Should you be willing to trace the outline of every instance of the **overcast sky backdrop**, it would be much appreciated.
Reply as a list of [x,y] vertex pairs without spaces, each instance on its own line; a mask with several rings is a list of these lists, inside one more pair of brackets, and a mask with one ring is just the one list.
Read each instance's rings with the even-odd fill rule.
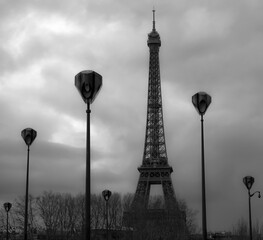
[[[156,27],[161,37],[160,59],[165,130],[169,164],[174,168],[172,179],[177,197],[185,199],[189,207],[198,210],[197,220],[201,227],[201,175],[200,152],[200,118],[191,103],[191,96],[199,91],[207,91],[212,97],[212,102],[205,116],[205,144],[208,230],[231,230],[240,218],[248,219],[248,193],[241,179],[248,174],[256,178],[252,190],[263,190],[263,14],[263,0],[170,0],[162,1],[144,0],[140,1],[120,0],[23,0],[0,0],[0,152],[0,204],[25,194],[26,166],[26,147],[20,132],[27,127],[34,128],[39,134],[31,147],[30,164],[30,194],[37,195],[47,190],[77,194],[84,191],[85,169],[86,115],[85,105],[74,85],[74,75],[83,70],[93,70],[103,75],[103,88],[91,107],[91,139],[92,143],[91,178],[92,192],[99,193],[105,189],[123,193],[135,192],[139,175],[137,168],[142,162],[145,132],[147,99],[149,51],[147,45],[147,34],[152,30],[152,6],[156,8]],[[254,196],[252,200],[253,221],[263,224],[263,201]]]

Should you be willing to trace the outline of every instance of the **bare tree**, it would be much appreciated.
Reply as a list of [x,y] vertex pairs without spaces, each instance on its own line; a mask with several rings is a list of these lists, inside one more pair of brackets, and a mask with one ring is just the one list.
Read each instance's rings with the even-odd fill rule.
[[[84,232],[85,214],[85,197],[82,193],[75,196],[68,194],[54,193],[51,191],[45,191],[36,198],[29,196],[29,210],[28,215],[29,224],[28,228],[31,233],[42,228],[42,234],[44,230],[48,240],[62,239],[67,240],[78,240],[82,238]],[[177,239],[181,238],[173,234],[176,223],[173,216],[167,221],[166,216],[170,213],[164,209],[164,200],[162,196],[155,196],[150,198],[148,208],[148,212],[143,208],[135,215],[143,219],[147,219],[149,213],[157,214],[154,221],[147,221],[141,224],[138,229],[140,232],[137,239],[145,240],[161,236],[167,239],[176,237]],[[124,212],[130,212],[134,195],[129,193],[122,196],[118,193],[113,193],[110,198],[108,204],[108,211],[109,227],[112,231],[123,229],[123,218]],[[101,194],[91,194],[91,229],[106,229],[106,217],[105,213],[106,208],[105,201]],[[15,225],[23,231],[24,223],[24,198],[20,197],[14,202],[12,210],[14,218],[12,225]],[[188,233],[192,233],[196,230],[195,219],[196,212],[188,208],[185,201],[178,201],[178,207],[185,215]],[[5,226],[5,214],[2,209],[0,212],[0,225]],[[160,210],[159,214],[150,210]]]
[[252,231],[253,239],[255,239],[260,240],[261,236],[260,238],[260,227],[258,219],[257,219],[253,225]]
[[235,227],[233,227],[233,234],[237,237],[238,237],[239,240],[247,240],[248,238],[248,225],[246,221],[245,222],[244,218],[240,218],[237,223]]
[[[15,201],[12,207],[12,211],[14,214],[14,227],[22,232],[24,231],[25,208],[25,197],[19,196]],[[29,195],[28,202],[28,230],[29,234],[36,233],[40,226],[40,224],[38,220],[38,211],[36,203],[36,198],[35,198],[31,195]]]
[[59,219],[60,235],[66,240],[73,239],[75,234],[76,234],[76,230],[79,222],[81,218],[81,213],[80,209],[78,205],[78,202],[76,197],[72,197],[72,195],[68,194],[63,194],[59,196],[60,201],[60,205],[58,215],[59,213]]
[[113,193],[110,199],[108,204],[109,206],[109,228],[114,230],[121,229],[122,221],[122,204],[121,195],[118,193]]
[[84,230],[85,218],[85,198],[84,194],[79,194],[75,197],[76,201],[76,212],[78,216],[77,220],[75,224],[75,230],[74,239],[83,239],[81,238],[84,234]]
[[197,232],[198,226],[196,222],[196,216],[198,212],[197,210],[194,210],[188,207],[186,201],[182,199],[178,199],[179,209],[185,213],[186,229],[187,227],[187,234],[196,234]]
[[[7,226],[7,214],[4,208],[0,208],[0,235],[3,234],[5,235],[6,234]],[[15,232],[15,215],[13,211],[14,210],[12,207],[8,213],[8,229],[9,235],[14,234]]]
[[164,199],[162,195],[153,195],[155,196],[150,196],[148,206],[149,209],[164,209],[165,205],[164,203]]
[[126,193],[122,198],[122,208],[123,212],[128,211],[130,211],[132,203],[134,196],[134,194],[128,193]]
[[96,229],[101,229],[104,227],[105,223],[105,218],[104,214],[105,212],[105,208],[104,206],[105,202],[102,196],[100,195],[92,194],[91,197],[91,228]]
[[184,239],[190,234],[189,227],[193,233],[196,229],[195,216],[196,212],[188,208],[186,202],[182,200],[177,201],[177,205],[170,209],[166,209],[164,199],[162,195],[156,195],[154,196],[150,196],[147,208],[143,206],[140,208],[136,207],[136,212],[131,211],[133,224],[132,223],[132,227],[137,230],[134,232],[136,239],[143,239],[141,240],[150,239]]
[[61,210],[61,195],[57,193],[56,194],[50,191],[48,192],[45,191],[41,196],[37,198],[37,205],[39,209],[39,215],[43,221],[45,227],[47,238],[49,240],[55,239],[55,237],[59,228],[59,219],[60,215],[59,214]]

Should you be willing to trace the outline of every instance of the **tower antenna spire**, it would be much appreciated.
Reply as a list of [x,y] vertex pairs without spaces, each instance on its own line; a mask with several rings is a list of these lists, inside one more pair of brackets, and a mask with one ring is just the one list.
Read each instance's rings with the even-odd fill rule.
[[155,9],[153,5],[153,11],[152,9],[153,15],[153,31],[157,30],[155,28]]

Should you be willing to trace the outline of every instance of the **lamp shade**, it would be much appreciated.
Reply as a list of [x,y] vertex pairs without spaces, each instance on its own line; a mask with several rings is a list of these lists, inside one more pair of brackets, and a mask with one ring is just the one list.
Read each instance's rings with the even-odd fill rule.
[[111,191],[109,190],[105,190],[102,192],[103,198],[104,196],[105,201],[108,201],[109,200],[111,195]]
[[34,129],[30,128],[25,128],[27,129],[22,130],[21,135],[24,140],[26,144],[26,145],[30,146],[33,142],[35,139],[37,135],[37,133]]
[[90,70],[84,70],[86,71],[82,71],[75,76],[75,85],[79,92],[81,96],[85,103],[92,103],[96,97],[102,86],[102,76],[94,71]]
[[10,208],[11,210],[12,204],[8,202],[4,203],[3,205],[6,212],[9,212]]
[[254,178],[251,176],[247,176],[243,178],[243,182],[247,188],[249,190],[250,190],[254,182]]
[[204,115],[210,104],[212,99],[210,95],[204,92],[199,92],[192,96],[192,102],[197,111],[200,115]]

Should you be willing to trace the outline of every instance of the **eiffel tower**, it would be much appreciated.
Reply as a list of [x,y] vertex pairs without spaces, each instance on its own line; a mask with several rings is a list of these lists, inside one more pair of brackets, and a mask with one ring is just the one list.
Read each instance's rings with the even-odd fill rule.
[[[159,58],[159,49],[161,45],[161,41],[159,33],[155,30],[155,10],[153,10],[153,26],[152,30],[148,35],[148,39],[147,43],[150,53],[149,65],[148,94],[147,117],[144,150],[142,164],[138,169],[140,174],[135,194],[131,207],[130,218],[133,218],[133,222],[139,223],[143,213],[145,222],[154,219],[169,219],[169,223],[172,220],[177,222],[178,229],[175,231],[183,231],[185,228],[185,214],[179,210],[178,203],[176,199],[171,178],[171,173],[173,172],[173,168],[168,164],[168,160],[165,141],[162,104],[160,71]],[[164,201],[164,209],[148,209],[148,205],[150,196],[151,185],[161,185],[163,191]],[[173,224],[173,231],[176,227]]]

